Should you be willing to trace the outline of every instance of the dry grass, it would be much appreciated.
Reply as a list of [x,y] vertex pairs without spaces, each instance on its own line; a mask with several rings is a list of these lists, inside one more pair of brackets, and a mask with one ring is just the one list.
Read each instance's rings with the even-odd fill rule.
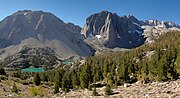
[[[48,98],[53,96],[53,93],[52,88],[48,87],[50,88],[46,88],[46,87],[42,85],[43,86],[36,86],[32,84],[28,85],[23,85],[23,84],[19,82],[13,82],[15,81],[9,80],[2,80],[0,83],[0,98],[6,98],[10,96],[13,96],[13,98],[33,98],[31,97],[35,98],[33,97],[42,98]],[[12,87],[14,83],[16,83],[16,85],[18,89],[18,94],[12,93],[12,91],[11,93]]]

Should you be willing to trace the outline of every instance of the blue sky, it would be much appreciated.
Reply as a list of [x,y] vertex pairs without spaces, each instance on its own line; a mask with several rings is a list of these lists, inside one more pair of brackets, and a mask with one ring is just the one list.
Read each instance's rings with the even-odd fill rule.
[[48,12],[50,12],[54,14],[61,19],[66,22],[71,22],[78,25],[83,26],[87,17],[92,14],[95,13],[99,12],[103,10],[107,10],[116,13],[121,16],[128,15],[134,15],[137,19],[144,20],[154,19],[161,20],[165,20],[172,21],[178,24],[180,24],[180,11],[179,13],[180,7],[180,0],[0,0],[0,20],[1,20],[7,16],[19,10],[42,10]]

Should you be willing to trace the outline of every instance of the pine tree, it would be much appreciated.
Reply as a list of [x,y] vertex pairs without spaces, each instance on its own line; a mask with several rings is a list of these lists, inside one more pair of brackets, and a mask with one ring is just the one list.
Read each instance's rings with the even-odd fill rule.
[[92,94],[93,96],[97,96],[98,94],[96,90],[96,87],[94,87]]
[[55,94],[59,93],[59,84],[56,80],[55,83],[54,88],[54,92]]
[[116,70],[115,72],[116,67],[115,64],[112,64],[111,70],[110,74],[111,72],[114,76],[115,74]]
[[78,85],[79,87],[80,83],[78,75],[73,71],[72,74],[72,83],[74,90]]
[[125,70],[125,68],[124,64],[121,64],[119,70],[119,77],[123,79]]
[[18,90],[16,84],[14,82],[12,89],[13,94],[14,93],[18,93]]
[[167,72],[166,67],[165,67],[167,63],[166,62],[166,58],[167,57],[163,56],[158,65],[158,81],[166,81],[167,79]]
[[92,74],[91,70],[91,66],[86,64],[86,66],[85,64],[80,74],[80,84],[83,89],[88,88],[89,81],[90,82],[91,82],[93,77],[92,77],[91,73]]
[[64,77],[63,76],[62,83],[62,89],[63,91],[68,92],[69,90],[67,81],[68,83],[68,80]]
[[72,85],[71,77],[70,76],[69,71],[66,71],[62,79],[62,89],[63,91],[68,92]]
[[124,63],[124,60],[123,62],[120,66],[119,71],[119,77],[125,81],[126,82],[129,78],[128,71],[128,67],[126,63]]
[[114,92],[110,89],[112,88],[108,85],[107,84],[105,90],[104,88],[105,95],[110,95]]
[[88,88],[91,92],[92,88],[90,81],[89,80]]
[[114,79],[114,86],[116,89],[118,85],[117,78],[117,74],[115,74]]
[[177,67],[176,69],[177,65],[175,65],[175,62],[172,62],[172,66],[173,66],[171,69],[171,74],[170,72],[172,79],[177,79],[178,78]]
[[[94,77],[93,78],[93,82],[96,82],[101,80],[102,78],[103,80],[103,76],[100,68],[98,67],[95,71]],[[98,65],[97,64],[97,66],[98,66]]]
[[107,84],[111,86],[109,87],[113,87],[113,81],[114,83],[113,79],[114,81],[112,73],[108,73],[107,80]]
[[59,72],[56,72],[54,85],[54,92],[56,95],[59,91],[60,83],[60,76]]
[[134,64],[130,63],[130,65],[128,67],[128,73],[131,73],[129,74],[134,73],[135,73],[135,69]]
[[147,76],[149,72],[148,68],[148,64],[146,63],[142,65],[144,66],[142,68],[143,74],[144,72]]
[[148,77],[149,71],[148,66],[146,62],[144,62],[142,68],[142,79],[145,83],[146,82],[148,81]]
[[41,80],[39,74],[35,74],[34,81],[35,85],[38,86],[41,84]]
[[2,68],[0,68],[0,75],[6,75],[6,73],[4,69]]
[[106,61],[107,62],[103,62],[105,63],[103,69],[103,77],[106,78],[109,70],[108,66],[108,62]]

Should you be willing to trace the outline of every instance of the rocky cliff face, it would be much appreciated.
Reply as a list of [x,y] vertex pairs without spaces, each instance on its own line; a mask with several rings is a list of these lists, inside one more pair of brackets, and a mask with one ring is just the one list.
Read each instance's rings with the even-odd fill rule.
[[112,48],[118,47],[125,48],[131,48],[136,47],[142,44],[143,44],[144,40],[143,35],[142,37],[143,30],[139,25],[138,27],[139,21],[133,16],[125,16],[121,17],[114,13],[109,12],[105,11],[102,11],[102,12],[94,14],[87,18],[86,23],[84,26],[84,27],[81,32],[86,38],[90,38],[99,41],[99,43],[105,46],[105,47]]
[[38,47],[39,48],[49,47],[49,48],[53,49],[60,59],[61,58],[67,58],[73,56],[88,56],[93,54],[93,49],[87,45],[87,44],[82,41],[82,35],[80,34],[80,30],[81,28],[71,23],[66,24],[61,20],[55,16],[53,14],[41,11],[35,11],[25,10],[23,11],[19,11],[7,17],[3,20],[0,23],[0,50],[1,48],[0,54],[0,58],[2,59],[21,51],[22,47],[27,47],[34,48]]
[[122,48],[132,48],[137,47],[143,44],[144,42],[151,43],[156,36],[157,34],[157,36],[161,35],[162,32],[167,32],[176,30],[179,31],[180,29],[178,25],[172,22],[164,21],[161,22],[156,20],[141,21],[137,19],[133,16],[118,16],[117,14],[106,11],[102,11],[102,12],[94,14],[90,16],[86,19],[86,22],[81,32],[81,34],[83,34],[86,39],[86,42],[90,44],[92,46],[96,45],[96,47],[104,47],[113,48],[117,47]]

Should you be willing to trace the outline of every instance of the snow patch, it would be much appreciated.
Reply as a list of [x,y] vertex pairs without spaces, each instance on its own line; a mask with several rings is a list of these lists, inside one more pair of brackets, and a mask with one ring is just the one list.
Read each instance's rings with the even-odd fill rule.
[[81,31],[81,35],[84,35],[83,31],[82,33]]
[[95,37],[99,39],[100,37],[101,39],[101,35],[96,35]]
[[130,33],[131,33],[131,31],[127,31]]
[[163,28],[164,27],[162,23],[161,25],[158,25],[158,27]]
[[121,38],[121,37],[117,32],[117,38]]
[[133,42],[129,41],[130,44]]
[[150,23],[153,23],[155,21],[153,20],[149,20]]
[[136,30],[135,30],[138,34],[142,34],[142,31]]
[[29,13],[24,13],[24,15],[27,15]]
[[134,22],[133,23],[133,24],[139,27],[142,27],[140,25]]

